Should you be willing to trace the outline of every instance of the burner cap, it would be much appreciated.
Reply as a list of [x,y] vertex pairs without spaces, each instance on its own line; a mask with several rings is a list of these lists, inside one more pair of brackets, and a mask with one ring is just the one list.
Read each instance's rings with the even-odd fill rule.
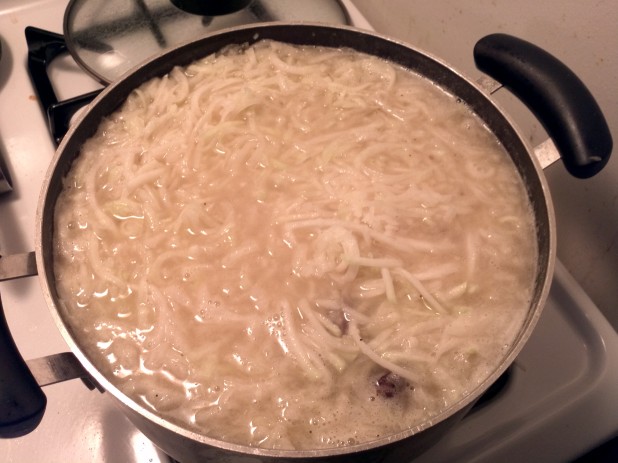
[[[68,49],[79,65],[103,84],[109,84],[136,65],[152,56],[182,43],[197,39],[215,31],[229,27],[259,22],[278,21],[305,21],[341,24],[349,24],[349,18],[344,6],[338,0],[313,0],[309,2],[299,2],[295,0],[231,0],[224,2],[206,2],[226,6],[210,11],[208,16],[196,10],[196,4],[207,3],[196,0],[71,0],[65,12],[64,23],[64,34]],[[228,5],[234,6],[235,11],[229,12]]]

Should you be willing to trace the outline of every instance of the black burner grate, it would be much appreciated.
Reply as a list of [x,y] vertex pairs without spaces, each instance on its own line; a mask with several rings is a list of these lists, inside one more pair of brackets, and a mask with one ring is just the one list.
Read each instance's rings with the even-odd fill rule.
[[25,29],[25,34],[28,47],[28,71],[42,108],[47,118],[48,127],[56,145],[58,145],[68,130],[71,119],[78,110],[89,103],[99,94],[101,90],[97,90],[75,97],[61,101],[58,100],[47,71],[49,64],[56,58],[68,52],[67,46],[64,37],[60,34],[30,26]]

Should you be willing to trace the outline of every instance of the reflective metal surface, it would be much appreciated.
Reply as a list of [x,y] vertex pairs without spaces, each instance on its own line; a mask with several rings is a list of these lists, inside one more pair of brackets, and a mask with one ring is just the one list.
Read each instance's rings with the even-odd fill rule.
[[14,279],[37,275],[36,261],[34,252],[27,252],[29,253],[11,254],[13,255],[4,256],[0,255],[0,281],[6,281]]
[[92,390],[97,386],[102,393],[104,391],[94,383],[90,378],[87,372],[72,353],[67,352],[65,353],[54,354],[40,358],[28,360],[27,365],[40,387],[41,386],[46,386],[78,378],[82,379],[85,385]]

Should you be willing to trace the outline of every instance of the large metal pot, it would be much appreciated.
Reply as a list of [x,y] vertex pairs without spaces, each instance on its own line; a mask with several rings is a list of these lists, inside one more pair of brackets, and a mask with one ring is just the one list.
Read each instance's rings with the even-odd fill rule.
[[[556,236],[553,208],[541,165],[550,162],[544,159],[539,161],[508,117],[490,98],[490,94],[502,85],[487,77],[477,84],[464,77],[439,60],[407,45],[380,35],[347,27],[310,24],[286,24],[276,23],[238,27],[217,33],[167,52],[140,66],[104,90],[74,124],[63,140],[46,175],[37,213],[36,244],[36,263],[45,299],[61,332],[72,351],[69,374],[55,369],[51,375],[85,375],[111,394],[137,427],[165,452],[179,461],[296,461],[333,459],[339,461],[399,461],[408,460],[432,444],[458,421],[513,361],[529,337],[538,319],[549,292],[555,262]],[[58,309],[53,267],[53,217],[55,204],[62,187],[62,181],[85,140],[94,134],[101,119],[117,108],[134,88],[152,77],[162,75],[177,65],[184,65],[233,43],[250,43],[266,38],[292,43],[351,48],[396,62],[426,77],[459,98],[479,116],[507,149],[526,186],[535,214],[539,255],[532,301],[525,321],[513,345],[491,375],[469,395],[434,418],[415,427],[375,441],[344,448],[311,451],[265,450],[217,441],[182,429],[155,415],[127,397],[93,366]],[[475,58],[480,69],[512,90],[534,111],[555,143],[568,170],[576,176],[583,178],[596,174],[606,163],[613,147],[608,127],[594,99],[579,80],[562,64],[535,46],[506,35],[492,35],[481,40],[475,47]],[[45,407],[45,397],[9,340],[0,357],[13,374],[9,377],[3,373],[0,382],[1,403],[4,423],[3,436],[21,434],[38,425]],[[31,254],[10,261],[15,277],[35,272]],[[537,150],[537,154],[553,158],[557,151],[549,141]],[[0,334],[0,339],[9,339],[8,335]]]

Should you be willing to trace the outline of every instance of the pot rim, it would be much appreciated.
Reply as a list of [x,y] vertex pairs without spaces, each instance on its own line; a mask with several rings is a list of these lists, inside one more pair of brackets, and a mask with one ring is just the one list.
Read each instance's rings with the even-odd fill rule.
[[[471,405],[497,380],[512,363],[530,336],[539,318],[549,293],[556,259],[555,219],[553,205],[546,180],[536,156],[510,117],[478,84],[454,69],[445,61],[410,44],[379,33],[350,26],[305,22],[273,22],[236,26],[211,33],[197,40],[192,40],[159,54],[136,66],[103,90],[76,118],[56,151],[44,178],[36,215],[35,253],[44,297],[57,326],[70,349],[92,377],[120,403],[155,424],[198,443],[245,455],[292,459],[301,458],[332,457],[375,449],[406,439],[432,427]],[[79,152],[82,141],[92,136],[101,119],[112,112],[134,88],[153,77],[168,72],[176,65],[185,65],[194,60],[209,54],[200,51],[203,45],[229,38],[234,39],[239,32],[245,38],[250,31],[253,42],[277,28],[308,32],[305,40],[308,45],[315,37],[310,32],[318,30],[327,33],[350,35],[351,39],[366,40],[381,50],[389,46],[406,51],[431,62],[445,73],[445,78],[451,79],[486,106],[501,117],[507,128],[527,152],[530,168],[525,175],[517,164],[518,172],[527,189],[531,181],[539,183],[533,186],[541,198],[534,198],[528,188],[529,200],[538,202],[547,222],[544,230],[540,230],[537,222],[537,242],[546,242],[546,250],[539,248],[539,259],[544,261],[537,264],[537,281],[526,319],[501,361],[491,374],[462,398],[436,415],[413,427],[374,440],[348,446],[309,450],[271,449],[231,443],[208,437],[180,426],[154,413],[127,396],[115,386],[94,365],[80,347],[62,316],[54,286],[52,247],[53,209],[66,171]],[[412,70],[442,87],[440,83],[412,68]],[[477,111],[465,100],[472,111],[478,115]],[[93,127],[86,127],[92,121],[96,122]],[[509,147],[503,147],[510,153]],[[537,220],[539,212],[535,210]]]

